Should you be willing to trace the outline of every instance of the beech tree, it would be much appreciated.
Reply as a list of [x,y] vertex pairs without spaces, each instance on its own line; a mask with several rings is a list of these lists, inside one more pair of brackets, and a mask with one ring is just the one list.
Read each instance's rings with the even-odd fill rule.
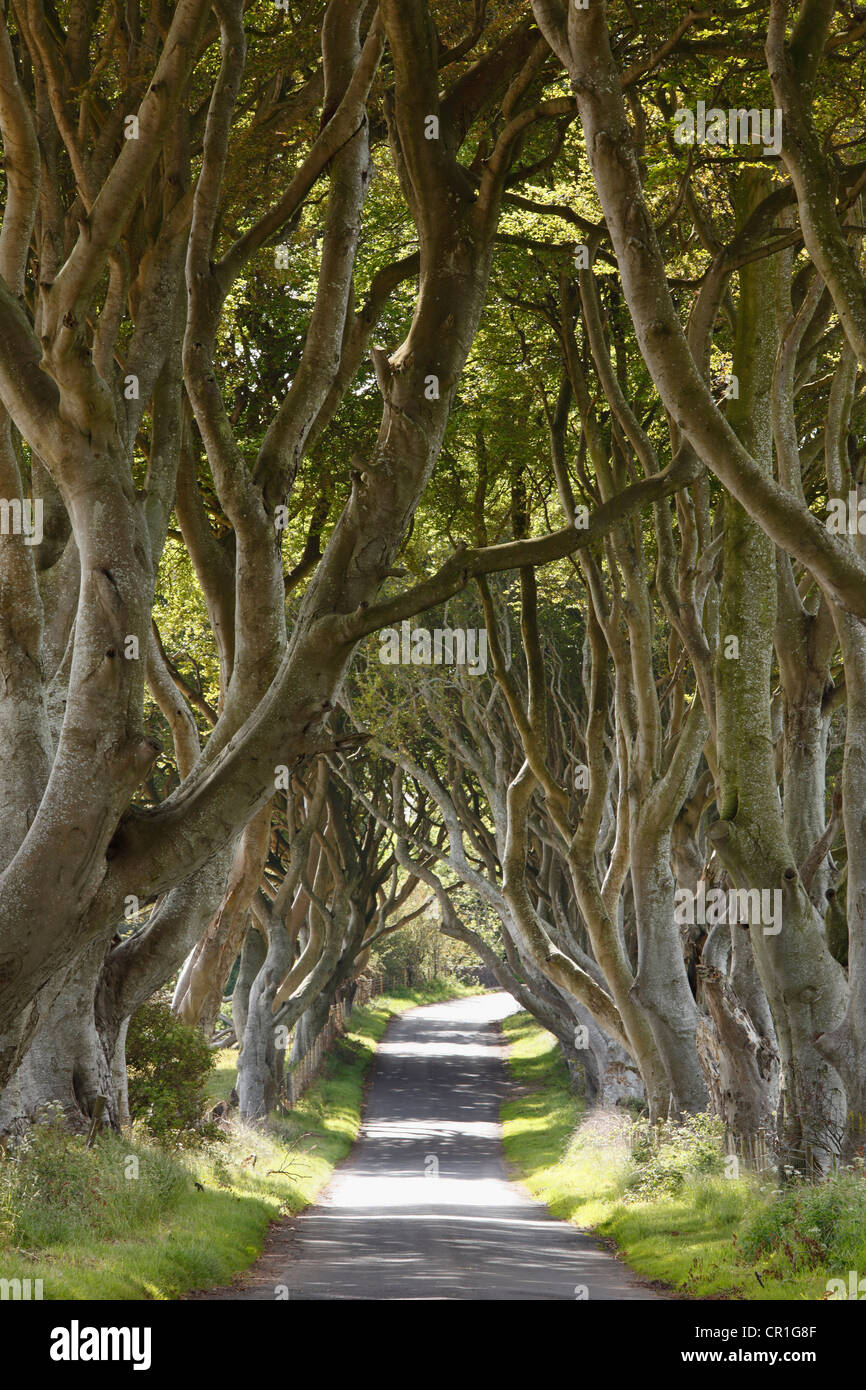
[[[599,0],[457,5],[416,0],[333,0],[306,10],[229,0],[126,7],[14,0],[0,27],[0,125],[5,161],[0,261],[1,654],[0,1121],[8,1128],[53,1099],[83,1125],[98,1094],[122,1122],[124,1026],[138,1005],[170,981],[180,1016],[210,1030],[239,955],[234,1004],[242,1114],[260,1120],[278,1095],[289,1028],[297,1060],[382,933],[400,928],[416,887],[435,902],[445,933],[473,946],[500,982],[554,1032],[592,1095],[643,1094],[653,1117],[715,1108],[737,1139],[772,1130],[783,1160],[811,1170],[851,1153],[866,1101],[863,728],[866,559],[860,532],[864,389],[862,20],[835,0],[663,11]],[[423,613],[434,626],[484,631],[488,670],[432,672],[424,643],[403,654],[403,624]],[[167,596],[182,579],[196,618],[191,646]],[[385,631],[397,633],[397,665],[376,658]],[[477,930],[464,903],[481,904],[497,932]],[[733,918],[702,911],[712,893],[737,908]]]
[[[247,64],[244,8],[192,2],[165,15],[141,11],[130,23],[75,5],[62,19],[39,9],[5,18],[2,128],[8,161],[2,292],[6,491],[19,500],[26,486],[45,507],[47,548],[36,551],[22,534],[3,537],[7,582],[19,618],[4,631],[21,678],[4,687],[4,728],[16,769],[26,746],[26,773],[12,782],[2,885],[2,1071],[11,1110],[53,1097],[80,1114],[111,1087],[110,1066],[124,1016],[175,969],[215,912],[225,921],[242,908],[254,875],[226,884],[233,857],[261,855],[261,820],[280,772],[329,746],[324,724],[370,605],[393,562],[436,460],[457,383],[482,311],[502,194],[530,127],[572,118],[565,99],[537,100],[549,51],[525,15],[487,32],[482,5],[451,48],[440,44],[428,8],[334,3],[293,29],[308,65],[318,38],[321,64],[286,81],[285,63]],[[242,448],[214,368],[218,333],[252,257],[293,228],[319,179],[328,184],[318,273],[296,370],[252,447]],[[378,436],[366,442],[347,495],[287,631],[281,529],[305,450],[326,429],[363,356],[387,290],[410,273],[419,277],[414,314],[401,347],[370,351],[383,407]],[[173,506],[208,609],[222,670],[219,715],[201,749],[188,710],[168,682],[152,627],[154,583]],[[356,310],[353,274],[371,174],[369,99],[378,81],[391,159],[419,250],[401,265],[387,265]],[[318,109],[319,128],[277,161],[276,190],[251,217],[237,179],[259,130],[301,135]],[[146,681],[171,724],[180,784],[156,807],[142,808],[135,797],[157,754],[141,719]],[[155,903],[146,929],[105,959],[126,903]],[[473,179],[457,158],[474,124],[483,123],[491,144]],[[196,491],[203,468],[232,541],[221,546]],[[456,68],[440,98],[439,68]],[[50,882],[43,869],[49,852],[58,866]],[[377,77],[387,40],[388,73]]]
[[[12,1075],[69,975],[108,945],[127,898],[160,898],[136,957],[152,955],[158,936],[176,953],[190,897],[199,916],[214,863],[272,797],[277,764],[293,765],[322,746],[321,726],[353,649],[352,614],[367,605],[390,567],[436,457],[452,396],[481,311],[501,191],[522,135],[537,113],[523,104],[547,55],[524,20],[497,41],[439,110],[437,38],[427,9],[330,3],[321,17],[321,70],[278,100],[276,116],[301,124],[316,105],[323,117],[277,197],[234,237],[222,195],[229,165],[249,143],[247,111],[263,101],[258,73],[247,74],[243,7],[191,3],[162,18],[155,10],[115,26],[101,63],[89,68],[107,14],[74,6],[64,28],[38,8],[4,23],[3,141],[10,153],[4,239],[2,398],[7,414],[4,455],[10,496],[23,495],[17,440],[31,453],[31,487],[48,492],[69,536],[55,545],[57,612],[45,612],[35,555],[22,536],[4,539],[16,604],[31,620],[7,632],[26,684],[4,694],[4,740],[29,750],[27,775],[13,784],[2,889],[4,1080]],[[353,268],[371,170],[367,101],[389,31],[388,124],[403,195],[417,229],[419,292],[410,332],[398,353],[374,352],[384,411],[379,436],[352,488],[287,639],[279,522],[313,431],[324,426],[371,333],[373,316],[353,307]],[[297,370],[250,458],[239,445],[214,369],[215,342],[226,301],[253,254],[296,221],[304,200],[322,175],[329,185],[317,290]],[[209,607],[223,670],[222,708],[204,748],[196,758],[176,719],[184,782],[157,809],[141,812],[133,798],[156,753],[141,726],[156,568],[176,491],[181,524]],[[233,555],[220,555],[196,500],[193,479],[177,486],[185,422],[233,533]],[[462,182],[456,156],[469,125],[497,97],[507,113],[478,190]],[[94,1081],[82,1058],[71,1086],[84,1109]],[[135,452],[149,410],[144,486],[136,487]],[[63,716],[51,731],[51,683]],[[218,68],[210,79],[206,61],[218,41]],[[427,117],[442,125],[439,139],[426,138]],[[50,884],[43,868],[50,851],[58,868]],[[54,662],[44,662],[47,632],[54,636]],[[67,595],[78,579],[77,606]]]

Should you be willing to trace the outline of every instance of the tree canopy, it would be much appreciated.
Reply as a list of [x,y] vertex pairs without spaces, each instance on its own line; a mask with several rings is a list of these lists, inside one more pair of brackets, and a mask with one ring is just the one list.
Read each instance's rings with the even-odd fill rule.
[[277,0],[12,0],[0,22],[0,671],[0,1129],[19,1125],[48,1099],[85,1125],[99,1095],[116,1125],[125,1119],[123,1044],[130,1015],[169,983],[179,1016],[211,1030],[234,966],[241,1113],[260,1119],[279,1093],[289,1032],[297,1061],[384,940],[430,914],[553,1032],[591,1095],[644,1097],[652,1116],[716,1110],[734,1135],[770,1134],[794,1164],[810,1171],[852,1151],[866,1102],[866,519],[863,73],[866,22],[853,4],[816,0],[652,6],[624,1]]

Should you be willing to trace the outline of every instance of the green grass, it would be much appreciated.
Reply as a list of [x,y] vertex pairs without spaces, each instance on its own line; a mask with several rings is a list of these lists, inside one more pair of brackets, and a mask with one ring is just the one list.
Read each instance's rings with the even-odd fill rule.
[[[346,1035],[334,1046],[317,1078],[287,1117],[273,1117],[263,1129],[232,1124],[227,1140],[204,1149],[170,1154],[142,1135],[103,1133],[88,1153],[83,1140],[54,1125],[34,1126],[25,1164],[0,1157],[0,1278],[42,1278],[45,1299],[170,1299],[188,1291],[228,1283],[259,1255],[270,1223],[311,1204],[351,1148],[359,1129],[365,1075],[390,1018],[410,1007],[476,991],[441,981],[424,989],[395,991],[353,1011]],[[226,1098],[233,1083],[235,1052],[222,1053],[210,1082],[210,1096]]]
[[828,1277],[847,1277],[849,1269],[866,1273],[866,1181],[861,1170],[847,1172],[817,1187],[799,1185],[780,1191],[750,1175],[730,1179],[719,1173],[691,1171],[683,1164],[679,1190],[636,1199],[635,1180],[665,1166],[637,1167],[627,1140],[628,1118],[615,1111],[588,1111],[569,1089],[567,1072],[554,1039],[525,1014],[516,1014],[504,1021],[511,1075],[524,1092],[503,1106],[505,1153],[515,1175],[554,1215],[612,1239],[629,1265],[644,1276],[665,1282],[687,1297],[762,1300],[819,1300],[825,1298]]

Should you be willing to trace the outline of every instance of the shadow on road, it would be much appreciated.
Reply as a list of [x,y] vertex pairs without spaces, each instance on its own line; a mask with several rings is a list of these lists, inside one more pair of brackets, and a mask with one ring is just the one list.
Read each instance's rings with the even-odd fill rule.
[[246,1286],[214,1292],[209,1296],[255,1299],[496,1299],[537,1300],[588,1299],[645,1300],[661,1297],[575,1227],[555,1219],[506,1178],[498,1116],[507,1081],[498,1022],[518,1007],[508,994],[500,993],[420,1007],[394,1020],[378,1052],[359,1141],[315,1207],[295,1219],[290,1247],[278,1243],[248,1275]]

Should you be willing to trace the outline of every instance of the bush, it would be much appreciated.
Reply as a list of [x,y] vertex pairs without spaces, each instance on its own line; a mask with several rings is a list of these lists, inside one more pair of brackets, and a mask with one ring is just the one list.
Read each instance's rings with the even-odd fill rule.
[[215,1062],[215,1055],[200,1030],[184,1023],[174,1015],[167,1001],[156,999],[147,1002],[132,1016],[127,1037],[127,1062],[130,1118],[143,1123],[149,1132],[164,1142],[190,1141],[218,1137],[218,1127],[204,1123],[206,1083]]
[[655,1126],[644,1120],[636,1121],[631,1132],[631,1167],[625,1181],[625,1201],[642,1201],[679,1192],[689,1180],[709,1178],[724,1172],[724,1130],[721,1120],[707,1113],[687,1116],[681,1123],[664,1122]]

